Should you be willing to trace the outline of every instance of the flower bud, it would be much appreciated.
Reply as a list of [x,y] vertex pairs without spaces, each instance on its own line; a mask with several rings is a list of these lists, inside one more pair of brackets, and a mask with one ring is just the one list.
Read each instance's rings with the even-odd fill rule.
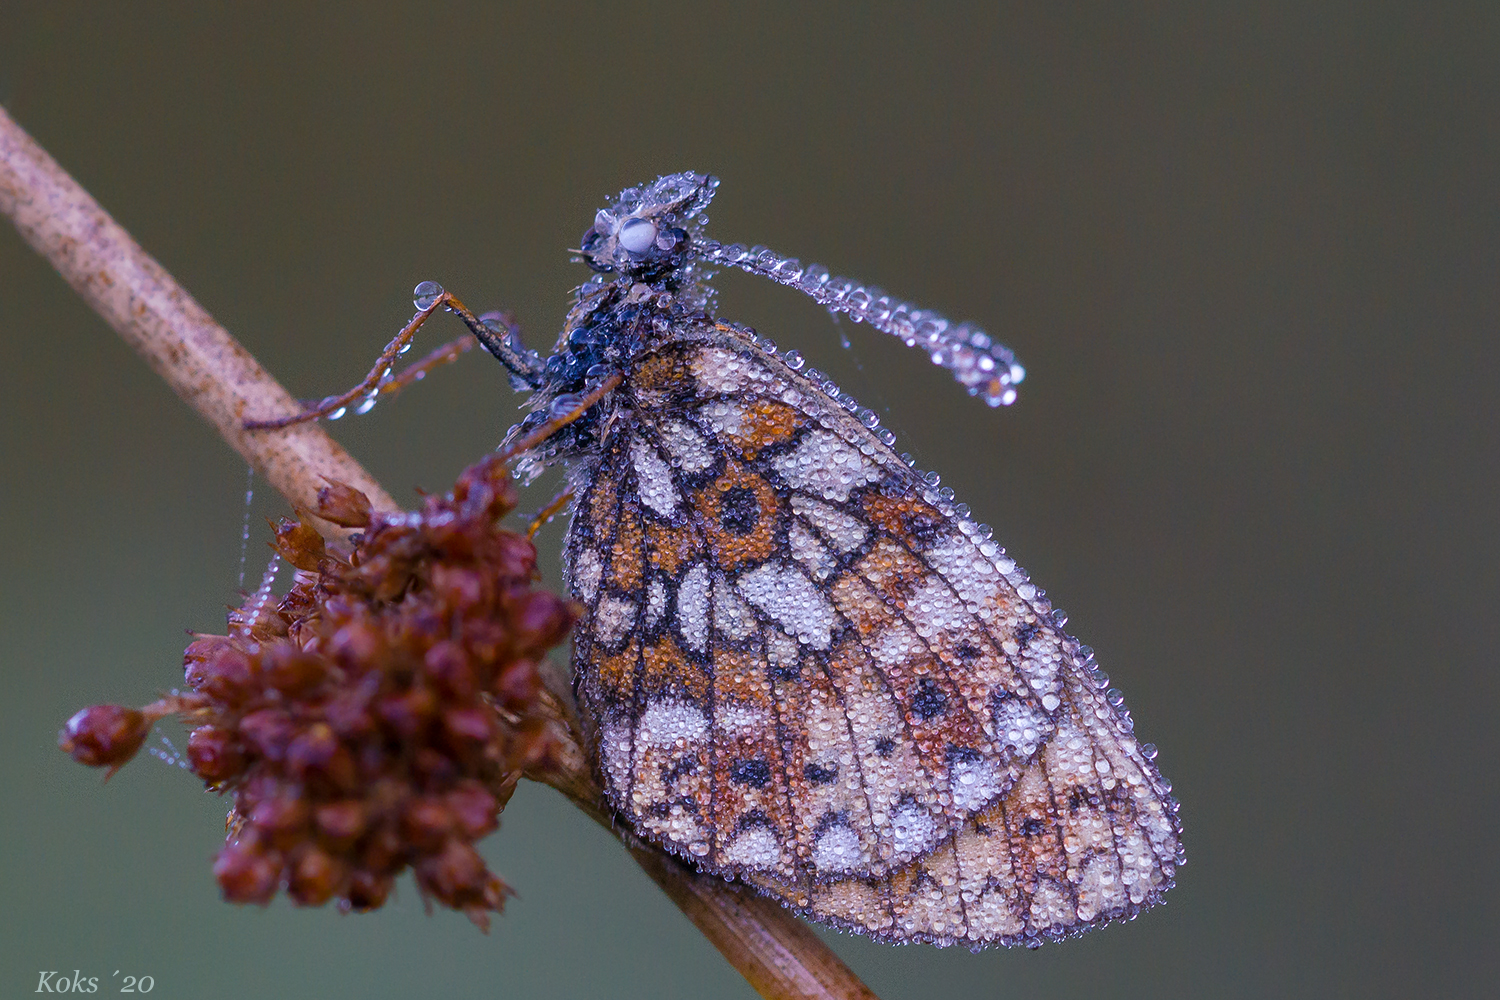
[[276,549],[286,561],[296,568],[311,572],[316,572],[325,553],[324,540],[312,526],[306,522],[283,519],[274,528]]
[[116,769],[128,761],[140,748],[150,731],[152,722],[139,710],[117,705],[99,705],[81,710],[69,719],[59,734],[59,747],[79,762],[89,766],[110,766]]
[[230,902],[267,904],[277,889],[281,875],[282,866],[279,856],[251,842],[242,842],[228,845],[220,851],[213,867],[214,874],[221,887],[225,899]]
[[330,480],[327,486],[321,487],[317,494],[317,513],[326,520],[343,527],[362,528],[370,525],[372,506],[368,496],[361,491],[343,482]]
[[206,725],[195,729],[190,736],[187,745],[187,756],[194,772],[208,783],[216,784],[225,781],[241,773],[244,767],[244,756],[232,733],[218,726]]
[[287,890],[289,896],[299,905],[318,906],[328,901],[338,889],[343,879],[344,866],[336,859],[317,847],[308,847],[298,853],[290,865]]

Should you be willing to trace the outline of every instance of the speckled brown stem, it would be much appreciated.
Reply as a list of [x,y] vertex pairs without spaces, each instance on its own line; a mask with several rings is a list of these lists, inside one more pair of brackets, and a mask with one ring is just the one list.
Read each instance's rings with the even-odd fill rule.
[[[396,510],[396,504],[377,482],[315,423],[268,431],[244,431],[243,419],[292,413],[299,407],[289,394],[20,127],[0,108],[0,211],[10,217],[22,234],[104,318],[202,416],[292,503],[312,510],[325,477],[343,481],[365,492],[377,509]],[[866,1000],[875,996],[810,930],[778,905],[742,887],[696,873],[631,838],[611,821],[565,709],[555,708],[561,750],[546,771],[533,775],[567,795],[580,809],[625,840],[632,856],[760,994],[778,1000],[808,997]]]

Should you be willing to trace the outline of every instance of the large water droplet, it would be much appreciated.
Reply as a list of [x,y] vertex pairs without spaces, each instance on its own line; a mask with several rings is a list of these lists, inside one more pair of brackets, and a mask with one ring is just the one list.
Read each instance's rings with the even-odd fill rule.
[[556,397],[549,406],[549,412],[552,418],[560,418],[568,416],[578,409],[583,399],[582,395],[574,393],[565,393]]
[[657,231],[655,224],[648,220],[639,218],[629,220],[621,227],[618,237],[619,245],[629,252],[639,254],[644,253],[651,248],[655,240]]
[[441,285],[433,281],[422,281],[415,288],[413,292],[415,306],[419,311],[431,308],[442,294],[444,290]]

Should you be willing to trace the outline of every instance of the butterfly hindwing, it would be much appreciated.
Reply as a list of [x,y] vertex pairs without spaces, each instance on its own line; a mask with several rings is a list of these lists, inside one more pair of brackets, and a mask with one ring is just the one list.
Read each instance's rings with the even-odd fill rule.
[[573,594],[588,610],[576,633],[576,684],[610,803],[644,835],[706,870],[743,878],[813,916],[895,940],[986,942],[1059,935],[1149,904],[1169,883],[1178,839],[1164,784],[1130,732],[1127,718],[1097,691],[1087,658],[1053,620],[1044,601],[1003,553],[838,402],[735,330],[705,323],[643,357],[626,377],[598,463],[583,475],[565,555]]

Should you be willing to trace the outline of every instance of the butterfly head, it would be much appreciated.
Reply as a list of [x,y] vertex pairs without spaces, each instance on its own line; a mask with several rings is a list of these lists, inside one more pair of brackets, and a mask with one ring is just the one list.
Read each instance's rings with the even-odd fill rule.
[[693,237],[701,223],[698,216],[711,200],[720,180],[710,175],[686,172],[661,177],[650,184],[624,189],[611,207],[600,210],[580,243],[581,261],[599,273],[613,272],[636,281],[656,282],[679,270],[686,261]]

